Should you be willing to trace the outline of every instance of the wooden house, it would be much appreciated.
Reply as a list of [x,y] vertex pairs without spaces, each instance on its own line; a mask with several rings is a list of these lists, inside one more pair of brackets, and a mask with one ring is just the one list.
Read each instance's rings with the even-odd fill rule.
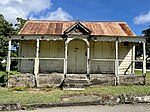
[[136,36],[125,22],[82,22],[78,21],[74,22],[70,21],[46,21],[28,20],[17,36],[11,36],[9,43],[9,47],[11,47],[11,40],[20,40],[19,49],[19,56],[16,58],[14,57],[10,58],[10,52],[8,53],[7,70],[9,73],[10,69],[10,59],[14,59],[18,59],[18,68],[20,72],[24,72],[33,73],[38,81],[38,73],[62,73],[65,77],[69,74],[77,74],[81,75],[85,74],[89,78],[94,74],[102,74],[106,75],[110,74],[116,77],[115,84],[119,83],[119,76],[126,75],[134,75],[134,63],[136,62],[135,57],[135,43],[143,43],[143,49],[144,57],[142,61],[143,63],[143,76],[146,72],[145,64],[146,66],[145,47],[145,38]]

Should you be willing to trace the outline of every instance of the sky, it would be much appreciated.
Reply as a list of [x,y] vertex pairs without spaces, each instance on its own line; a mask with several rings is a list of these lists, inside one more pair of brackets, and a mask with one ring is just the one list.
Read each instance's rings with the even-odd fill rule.
[[142,30],[149,28],[150,22],[150,0],[0,0],[0,14],[4,14],[3,15],[8,22],[15,24],[17,19],[15,18],[20,17],[24,19],[37,20],[63,20],[76,21],[77,19],[81,21],[121,21],[126,22],[136,35],[138,36],[142,35]]

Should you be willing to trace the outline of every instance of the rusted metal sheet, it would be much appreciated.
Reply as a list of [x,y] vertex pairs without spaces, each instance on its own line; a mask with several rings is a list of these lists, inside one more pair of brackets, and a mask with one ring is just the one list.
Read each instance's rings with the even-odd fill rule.
[[[64,31],[74,24],[75,24],[75,22],[69,21],[39,21],[35,20],[37,21],[27,21],[27,22],[24,26],[19,33],[21,35],[54,35],[62,35]],[[109,36],[135,36],[135,35],[129,27],[125,22],[81,22],[81,24],[82,24],[90,30],[92,31],[91,35]]]

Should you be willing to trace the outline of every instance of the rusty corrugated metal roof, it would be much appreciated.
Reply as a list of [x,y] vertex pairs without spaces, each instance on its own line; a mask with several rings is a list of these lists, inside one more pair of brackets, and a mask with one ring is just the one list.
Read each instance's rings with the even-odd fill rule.
[[[49,21],[43,20],[45,21],[37,20],[31,20],[27,21],[23,28],[20,30],[19,34],[22,35],[62,35],[64,31],[72,25],[76,23],[75,22],[69,21]],[[135,36],[135,35],[129,27],[125,22],[79,22],[82,24],[90,30],[92,31],[91,35],[110,36]]]

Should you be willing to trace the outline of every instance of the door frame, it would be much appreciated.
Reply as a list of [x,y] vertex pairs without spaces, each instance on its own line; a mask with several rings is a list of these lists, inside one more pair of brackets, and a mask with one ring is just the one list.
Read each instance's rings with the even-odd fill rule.
[[64,65],[64,73],[65,77],[67,73],[67,69],[68,61],[67,63],[68,57],[68,45],[70,42],[71,41],[75,39],[78,39],[82,41],[85,41],[87,45],[87,60],[86,58],[87,63],[86,72],[88,77],[90,74],[90,43],[87,38],[67,38],[65,41],[65,52]]

